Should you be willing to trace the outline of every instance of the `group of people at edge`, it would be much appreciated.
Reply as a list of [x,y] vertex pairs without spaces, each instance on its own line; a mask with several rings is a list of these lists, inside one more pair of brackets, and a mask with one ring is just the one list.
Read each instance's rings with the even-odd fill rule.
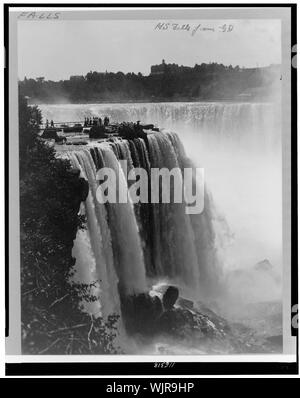
[[[85,117],[84,120],[84,127],[95,126],[102,126],[102,121],[101,117],[97,118],[99,117]],[[104,126],[108,126],[109,124],[109,119],[106,115],[103,120],[103,124]],[[54,123],[52,119],[50,122],[50,127],[52,128],[54,128]],[[49,126],[49,122],[47,118],[46,123],[46,128],[48,128]]]
[[95,117],[91,118],[85,117],[84,122],[84,127],[93,126],[103,126],[101,125],[108,126],[109,124],[109,118],[106,116],[105,116],[102,124],[102,120],[101,117]]

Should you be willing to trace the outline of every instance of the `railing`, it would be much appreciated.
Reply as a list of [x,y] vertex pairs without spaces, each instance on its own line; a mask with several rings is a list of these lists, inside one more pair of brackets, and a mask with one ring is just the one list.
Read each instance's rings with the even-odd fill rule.
[[[72,127],[76,124],[81,124],[79,125],[84,126],[84,121],[76,121],[74,122],[53,122],[52,125],[49,121],[48,126],[49,127],[53,126],[56,127],[62,127],[63,125],[66,126]],[[40,128],[46,128],[47,126],[47,124],[45,123],[41,123],[40,126]]]

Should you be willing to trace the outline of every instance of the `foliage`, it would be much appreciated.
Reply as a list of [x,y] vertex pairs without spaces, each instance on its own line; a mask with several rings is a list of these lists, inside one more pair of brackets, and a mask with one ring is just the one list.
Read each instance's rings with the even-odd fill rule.
[[39,124],[41,123],[42,117],[41,113],[37,106],[27,106],[27,99],[23,96],[19,94],[19,131],[21,126],[22,130],[22,134],[19,134],[20,172],[21,176],[25,173],[27,169],[26,160],[28,159],[27,152],[32,149],[35,144],[38,133]]
[[145,77],[140,73],[103,73],[92,71],[83,76],[71,76],[69,80],[53,81],[47,81],[43,79],[26,79],[19,82],[19,87],[22,94],[30,96],[31,100],[38,102],[50,103],[59,101],[76,103],[93,102],[136,101],[177,101],[210,99],[215,100],[233,99],[251,88],[259,88],[266,90],[278,77],[278,67],[254,68],[248,69],[215,63],[203,64],[192,67],[186,67],[173,64],[166,64],[163,73],[155,73]]
[[78,215],[80,200],[78,177],[71,173],[70,161],[56,158],[54,149],[38,138],[37,134],[41,116],[40,110],[27,106],[26,100],[21,95],[19,108],[20,160],[20,224],[21,258],[21,294],[22,348],[24,354],[89,354],[114,353],[118,351],[114,344],[118,317],[112,314],[105,323],[100,317],[96,319],[83,311],[82,301],[95,301],[96,297],[92,293],[93,284],[89,285],[72,282],[75,260],[72,256],[72,248],[77,229],[85,226],[84,218]]

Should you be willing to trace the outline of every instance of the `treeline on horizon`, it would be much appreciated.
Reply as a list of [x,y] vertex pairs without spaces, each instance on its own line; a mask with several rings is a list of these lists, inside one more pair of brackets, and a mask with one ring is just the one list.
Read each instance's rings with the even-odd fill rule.
[[19,81],[19,88],[20,94],[30,97],[29,103],[69,103],[147,101],[147,102],[174,101],[221,100],[237,100],[243,96],[252,99],[263,99],[269,96],[273,86],[279,83],[280,73],[279,65],[272,65],[268,67],[246,69],[238,66],[234,67],[216,63],[203,64],[192,67],[179,67],[174,64],[167,64],[163,72],[145,76],[140,73],[125,73],[100,72],[92,71],[83,76],[72,76],[67,80],[53,81],[40,77],[35,79],[25,78]]

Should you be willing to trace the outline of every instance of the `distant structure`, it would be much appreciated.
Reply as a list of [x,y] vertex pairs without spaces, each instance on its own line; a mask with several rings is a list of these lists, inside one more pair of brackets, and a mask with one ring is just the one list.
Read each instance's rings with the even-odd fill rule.
[[161,64],[159,65],[152,65],[151,68],[151,75],[160,75],[165,73],[166,71],[166,66],[167,66],[164,59],[163,59]]
[[157,65],[152,65],[151,67],[151,71],[150,75],[161,75],[167,72],[170,73],[177,73],[190,70],[194,68],[192,68],[187,66],[182,66],[184,65],[179,66],[179,65],[174,63],[172,64],[166,64],[165,60],[163,59],[161,64]]
[[74,75],[70,76],[70,81],[74,81],[73,82],[84,80],[84,76],[80,75]]

